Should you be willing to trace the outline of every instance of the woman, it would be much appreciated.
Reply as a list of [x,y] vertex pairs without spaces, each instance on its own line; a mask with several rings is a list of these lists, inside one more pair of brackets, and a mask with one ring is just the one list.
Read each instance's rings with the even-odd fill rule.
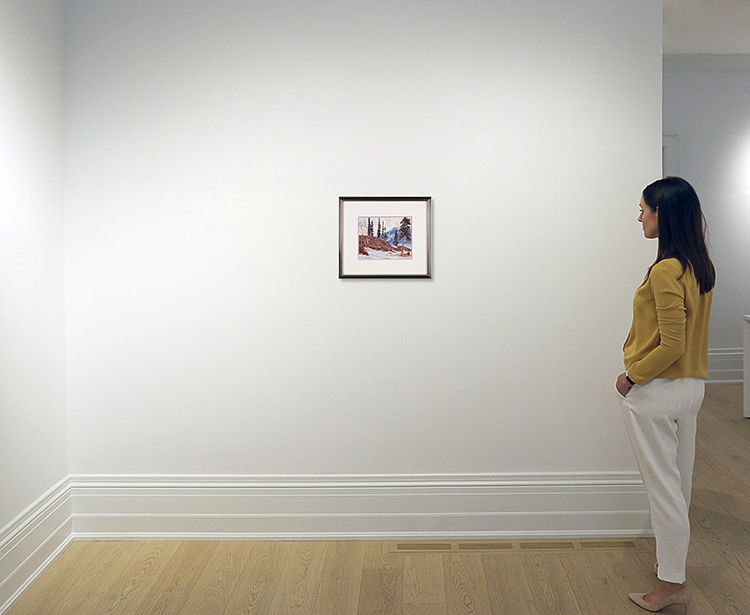
[[670,605],[681,604],[688,610],[692,593],[685,583],[685,569],[690,533],[688,510],[690,503],[697,414],[703,399],[707,367],[708,327],[715,273],[705,243],[705,223],[697,195],[689,182],[677,177],[667,177],[648,185],[642,193],[640,221],[646,238],[658,238],[657,257],[635,295],[632,326],[624,347],[625,372],[617,378],[616,388],[623,397],[623,412],[628,433],[649,498],[657,559],[655,568],[659,581],[648,594],[629,594],[631,600],[648,611],[657,611]]

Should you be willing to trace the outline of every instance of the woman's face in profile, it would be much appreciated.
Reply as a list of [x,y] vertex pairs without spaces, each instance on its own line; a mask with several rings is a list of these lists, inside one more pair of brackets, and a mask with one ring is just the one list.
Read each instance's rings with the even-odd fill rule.
[[638,220],[642,225],[645,238],[651,239],[658,238],[658,213],[656,210],[652,210],[644,201],[643,197],[641,197],[640,204],[641,211]]

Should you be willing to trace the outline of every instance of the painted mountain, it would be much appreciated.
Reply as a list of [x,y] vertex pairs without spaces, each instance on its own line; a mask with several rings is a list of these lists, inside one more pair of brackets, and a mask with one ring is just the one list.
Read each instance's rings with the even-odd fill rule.
[[363,260],[396,260],[412,258],[411,227],[411,217],[360,217],[358,221],[359,231],[359,249],[358,259]]

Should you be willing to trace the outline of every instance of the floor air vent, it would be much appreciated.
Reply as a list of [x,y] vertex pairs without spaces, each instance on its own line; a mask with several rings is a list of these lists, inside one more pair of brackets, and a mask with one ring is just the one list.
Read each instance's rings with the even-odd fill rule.
[[580,552],[603,551],[654,551],[653,539],[625,539],[624,540],[608,539],[594,540],[590,539],[582,540],[517,540],[495,541],[459,541],[431,542],[425,541],[393,542],[389,544],[389,552],[394,553],[511,553],[534,552]]

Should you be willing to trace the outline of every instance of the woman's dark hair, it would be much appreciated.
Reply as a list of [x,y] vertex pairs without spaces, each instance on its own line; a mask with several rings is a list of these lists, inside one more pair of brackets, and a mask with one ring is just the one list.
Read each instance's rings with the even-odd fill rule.
[[705,235],[705,221],[696,192],[687,181],[679,177],[666,177],[650,184],[643,190],[643,199],[646,205],[658,213],[658,249],[655,264],[665,259],[676,258],[682,265],[685,272],[689,266],[693,271],[697,280],[701,294],[707,293],[714,287],[716,274],[706,246]]

